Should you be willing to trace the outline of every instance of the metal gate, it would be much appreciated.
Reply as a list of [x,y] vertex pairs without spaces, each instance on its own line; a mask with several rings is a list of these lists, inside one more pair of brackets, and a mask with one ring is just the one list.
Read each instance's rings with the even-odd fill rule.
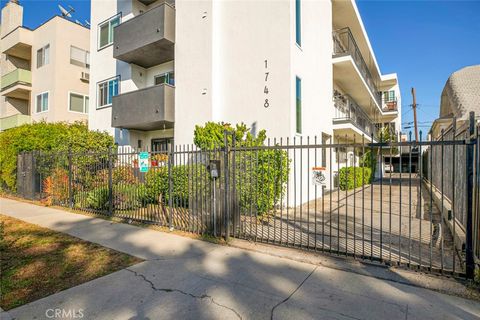
[[18,160],[18,195],[29,198],[39,198],[48,204],[134,221],[154,224],[195,233],[227,238],[232,237],[347,256],[433,272],[472,277],[476,259],[480,256],[479,176],[478,133],[473,117],[465,127],[446,132],[438,141],[400,141],[373,136],[360,138],[336,137],[327,142],[323,139],[312,138],[268,139],[264,144],[238,141],[226,134],[222,145],[204,151],[193,146],[170,146],[169,150],[137,150],[121,147],[100,152],[39,152],[20,154]]
[[386,141],[381,137],[363,137],[361,141],[348,140],[319,144],[316,137],[270,140],[266,146],[233,146],[226,149],[225,180],[229,197],[239,199],[239,206],[224,208],[230,214],[227,218],[227,236],[280,245],[324,252],[380,262],[390,265],[400,265],[424,271],[472,278],[479,249],[479,219],[474,200],[478,198],[478,163],[476,126],[472,116],[459,139],[455,131],[451,139],[418,142],[409,140],[404,142]]

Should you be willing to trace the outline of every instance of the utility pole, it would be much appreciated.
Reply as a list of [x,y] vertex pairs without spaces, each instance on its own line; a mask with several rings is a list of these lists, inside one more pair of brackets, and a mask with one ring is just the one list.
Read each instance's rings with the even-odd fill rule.
[[418,130],[417,121],[416,106],[417,108],[416,99],[416,93],[415,88],[412,87],[411,92],[412,92],[413,102],[412,106],[413,110],[414,120],[415,140],[416,141],[418,142]]

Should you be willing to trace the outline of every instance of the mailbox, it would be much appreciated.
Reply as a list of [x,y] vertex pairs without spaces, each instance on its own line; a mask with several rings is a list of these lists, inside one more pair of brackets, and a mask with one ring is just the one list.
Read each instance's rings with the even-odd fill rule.
[[220,177],[220,160],[210,160],[209,164],[207,168],[209,170],[211,177],[215,179]]

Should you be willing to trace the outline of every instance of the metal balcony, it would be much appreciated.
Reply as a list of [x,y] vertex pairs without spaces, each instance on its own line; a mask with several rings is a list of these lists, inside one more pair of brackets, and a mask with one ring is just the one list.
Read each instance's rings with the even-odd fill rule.
[[373,77],[370,72],[368,67],[354,38],[349,28],[348,27],[333,31],[333,57],[351,56],[356,66],[375,99],[378,105],[381,106],[381,94],[377,88],[376,83]]
[[394,112],[398,111],[397,100],[398,99],[387,99],[383,98],[382,101],[382,111],[387,112]]
[[333,125],[338,124],[349,123],[353,125],[360,130],[368,137],[375,136],[376,134],[376,128],[374,124],[368,116],[358,105],[352,98],[347,95],[335,94],[334,95],[335,118],[333,120]]

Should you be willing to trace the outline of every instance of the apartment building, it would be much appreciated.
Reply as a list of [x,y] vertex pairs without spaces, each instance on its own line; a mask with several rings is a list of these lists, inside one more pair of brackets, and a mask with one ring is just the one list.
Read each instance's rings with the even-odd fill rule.
[[43,121],[52,122],[65,121],[69,122],[78,121],[87,121],[89,104],[89,29],[60,16],[55,16],[33,30],[23,26],[23,8],[16,0],[11,0],[2,9],[1,32],[1,60],[0,64],[1,80],[0,103],[0,132],[25,123]]
[[119,145],[128,145],[134,148],[164,149],[175,139],[175,144],[192,143],[195,125],[203,124],[207,121],[243,122],[252,128],[266,129],[269,137],[295,137],[299,143],[303,137],[316,135],[324,141],[370,141],[379,127],[387,126],[396,132],[401,127],[401,98],[397,74],[382,74],[354,0],[311,1],[293,0],[271,1],[232,1],[210,0],[195,1],[131,0],[92,0],[91,11],[92,36],[90,46],[92,50],[89,125],[92,130],[109,130]]

